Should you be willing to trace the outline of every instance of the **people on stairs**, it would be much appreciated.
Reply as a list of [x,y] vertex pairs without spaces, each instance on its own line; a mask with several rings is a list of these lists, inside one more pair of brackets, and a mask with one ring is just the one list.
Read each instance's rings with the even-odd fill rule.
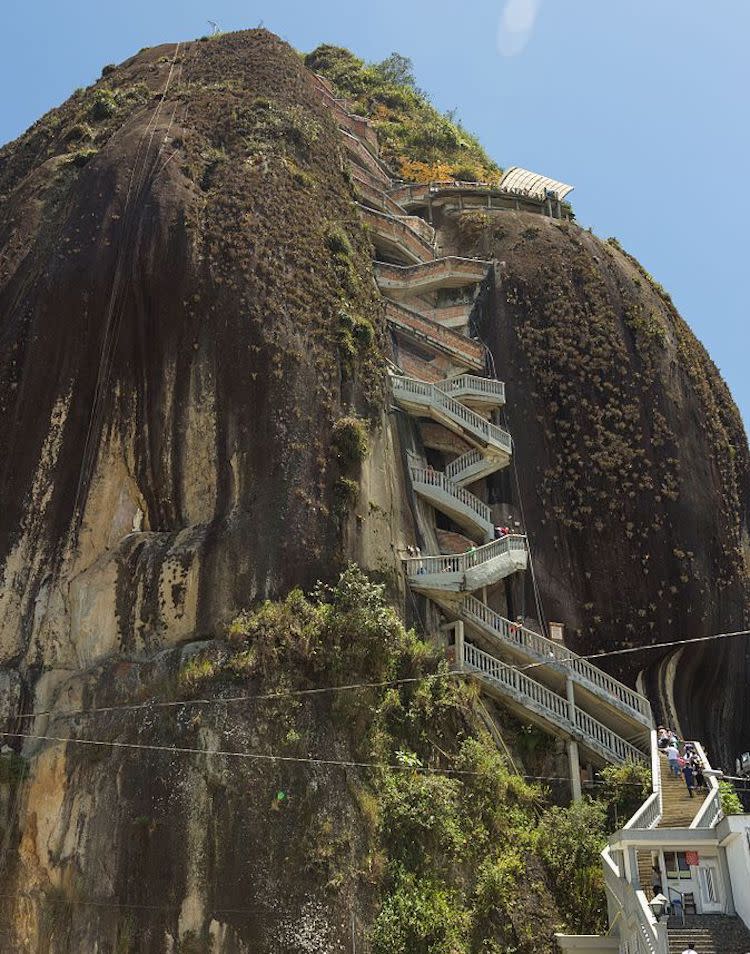
[[675,777],[679,777],[681,773],[681,770],[679,762],[680,758],[679,748],[671,738],[669,743],[665,750],[670,769]]

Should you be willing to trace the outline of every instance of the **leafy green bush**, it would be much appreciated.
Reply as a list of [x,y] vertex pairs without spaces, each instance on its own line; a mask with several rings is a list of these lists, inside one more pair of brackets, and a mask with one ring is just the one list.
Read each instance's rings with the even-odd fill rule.
[[394,885],[375,920],[371,936],[373,954],[463,954],[468,951],[467,938],[470,921],[469,914],[463,908],[457,895],[446,888],[445,884],[427,877],[418,877],[399,868],[394,879]]
[[556,900],[570,927],[576,932],[596,930],[603,930],[606,924],[606,904],[600,855],[606,843],[605,830],[606,809],[603,804],[585,798],[565,808],[554,806],[544,813],[539,826],[538,845],[542,858],[550,873]]
[[217,663],[205,656],[197,655],[190,659],[181,667],[177,679],[178,690],[183,694],[192,695],[199,691],[203,685],[211,680],[216,674],[218,670]]
[[68,164],[80,168],[86,165],[99,151],[95,148],[83,148],[85,149],[80,149],[70,154],[67,159]]
[[352,468],[362,463],[366,458],[368,451],[368,430],[366,422],[357,416],[346,416],[337,420],[333,425],[332,434],[333,445],[339,461],[344,468]]
[[719,781],[719,786],[720,798],[722,811],[725,815],[740,814],[744,813],[744,808],[740,799],[731,783],[726,781]]
[[117,112],[117,101],[115,95],[111,90],[105,89],[100,89],[95,92],[92,100],[89,106],[88,113],[89,118],[95,121],[101,121],[112,117]]
[[347,234],[343,228],[337,224],[333,224],[328,227],[325,239],[326,245],[333,255],[338,256],[350,257],[353,253],[353,248],[350,240]]
[[359,485],[355,480],[341,475],[337,480],[334,486],[334,494],[337,508],[340,512],[344,512],[356,505],[359,497]]
[[79,122],[74,124],[64,133],[63,137],[66,142],[79,142],[83,140],[92,139],[94,135],[93,131],[88,124]]
[[429,858],[429,868],[434,873],[445,868],[465,846],[466,836],[462,829],[460,814],[460,783],[455,779],[443,776],[424,774],[418,771],[399,771],[387,774],[378,788],[383,822],[382,834],[391,858],[413,870],[420,868],[423,861]]
[[326,77],[334,86],[340,95],[349,99],[355,112],[370,118],[376,130],[385,159],[397,165],[399,173],[406,178],[418,177],[414,164],[425,165],[419,180],[442,178],[471,170],[470,177],[484,180],[497,179],[501,170],[487,155],[477,140],[456,121],[453,114],[443,115],[434,108],[421,91],[416,88],[412,65],[409,59],[395,52],[378,64],[367,64],[344,48],[323,44],[305,56],[305,66]]
[[599,795],[607,804],[611,811],[613,825],[622,826],[642,804],[652,791],[651,769],[643,762],[626,761],[620,764],[607,766],[600,772],[603,783]]

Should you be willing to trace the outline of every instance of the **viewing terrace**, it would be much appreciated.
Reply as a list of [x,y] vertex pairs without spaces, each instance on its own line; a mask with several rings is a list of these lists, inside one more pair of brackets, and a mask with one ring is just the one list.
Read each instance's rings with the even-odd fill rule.
[[412,211],[436,208],[456,208],[460,210],[478,208],[527,211],[543,214],[557,218],[566,218],[570,216],[561,203],[573,187],[518,167],[510,167],[498,183],[471,182],[448,179],[421,183],[403,183],[392,187],[389,192],[390,197],[404,209]]
[[501,407],[505,404],[505,388],[504,383],[495,379],[467,374],[463,374],[458,376],[447,379],[440,384],[440,389],[445,393],[467,405],[485,409]]
[[414,590],[440,597],[463,594],[491,585],[512,574],[526,569],[528,557],[526,537],[522,535],[509,535],[460,554],[429,555],[405,559],[404,563],[409,583]]

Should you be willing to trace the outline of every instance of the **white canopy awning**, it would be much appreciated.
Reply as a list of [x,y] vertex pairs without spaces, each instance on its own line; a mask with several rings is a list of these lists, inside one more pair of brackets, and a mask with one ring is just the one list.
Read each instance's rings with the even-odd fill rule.
[[506,170],[499,184],[501,190],[544,200],[548,195],[552,194],[558,199],[562,200],[575,187],[518,167],[511,167]]

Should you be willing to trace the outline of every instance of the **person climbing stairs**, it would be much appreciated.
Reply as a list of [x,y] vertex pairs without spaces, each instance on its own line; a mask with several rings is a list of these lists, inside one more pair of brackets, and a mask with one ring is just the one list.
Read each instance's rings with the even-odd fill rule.
[[660,754],[660,760],[662,795],[662,816],[658,824],[658,828],[688,828],[701,806],[703,799],[701,790],[695,791],[694,797],[690,797],[685,780],[682,774],[678,777],[674,776],[665,757]]

